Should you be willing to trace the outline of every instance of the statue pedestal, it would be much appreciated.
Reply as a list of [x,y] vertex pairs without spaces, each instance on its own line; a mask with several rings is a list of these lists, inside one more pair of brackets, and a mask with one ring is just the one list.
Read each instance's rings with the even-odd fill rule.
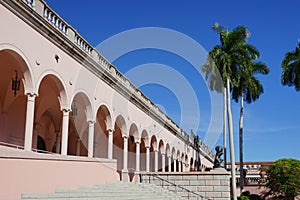
[[220,167],[216,168],[214,168],[210,171],[217,171],[221,172],[225,172],[228,171],[224,169],[226,168]]

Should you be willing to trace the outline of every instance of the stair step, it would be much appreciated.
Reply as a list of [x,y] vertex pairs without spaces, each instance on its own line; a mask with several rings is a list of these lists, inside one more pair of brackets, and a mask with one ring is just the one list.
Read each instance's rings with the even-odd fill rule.
[[80,200],[107,200],[111,199],[116,200],[129,200],[133,199],[150,200],[168,200],[183,199],[174,193],[153,184],[138,183],[118,182],[110,182],[103,184],[97,184],[90,186],[80,186],[75,189],[56,189],[55,193],[49,194],[22,194],[22,200]]

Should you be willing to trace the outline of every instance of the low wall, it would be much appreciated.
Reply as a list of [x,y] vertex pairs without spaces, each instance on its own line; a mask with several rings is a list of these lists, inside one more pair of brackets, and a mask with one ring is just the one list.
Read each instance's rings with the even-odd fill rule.
[[98,183],[110,182],[119,180],[119,175],[116,171],[117,165],[116,160],[100,159],[80,157],[40,154],[42,153],[27,152],[20,150],[0,146],[0,175],[1,179],[0,186],[0,199],[11,200],[21,199],[21,193],[53,193],[55,189],[59,188],[64,189],[70,189],[75,188],[81,185],[90,185]]
[[[170,190],[176,190],[175,192],[183,197],[188,197],[188,192],[184,191],[179,188],[175,188],[172,184],[175,184],[198,194],[202,196],[206,199],[221,200],[230,200],[230,173],[224,170],[212,170],[208,172],[184,172],[180,173],[176,172],[172,173],[147,173],[141,174],[141,182],[155,184],[161,186]],[[190,194],[189,199],[197,199],[195,195]],[[166,180],[166,181],[159,180],[159,178]]]

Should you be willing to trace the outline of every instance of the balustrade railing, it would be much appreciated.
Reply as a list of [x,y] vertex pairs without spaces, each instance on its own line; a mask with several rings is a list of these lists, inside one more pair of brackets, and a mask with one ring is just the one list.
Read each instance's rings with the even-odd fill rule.
[[[24,146],[18,145],[11,143],[1,142],[0,140],[0,145],[3,146],[10,147],[18,149],[24,150]],[[53,154],[57,154],[49,151],[43,150],[42,150],[34,148],[31,149],[33,150],[31,151],[40,153]]]
[[34,3],[34,0],[23,0],[23,2],[24,2],[31,7],[33,7]]
[[0,140],[0,145],[4,146],[11,147],[18,149],[20,149],[24,150],[24,146],[18,145],[15,144],[2,142]]
[[82,50],[90,55],[91,55],[93,48],[86,40],[77,33],[75,33],[75,37],[74,41],[76,45],[77,44]]
[[45,19],[62,33],[65,35],[67,35],[67,31],[68,27],[67,23],[61,18],[51,9],[47,6],[45,4],[44,11],[44,19]]

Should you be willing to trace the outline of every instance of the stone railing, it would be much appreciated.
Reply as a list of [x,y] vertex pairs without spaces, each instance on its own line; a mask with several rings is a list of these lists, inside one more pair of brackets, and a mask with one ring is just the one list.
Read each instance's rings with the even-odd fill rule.
[[[74,44],[84,53],[87,58],[91,59],[97,63],[97,67],[100,71],[104,71],[110,75],[110,76],[115,78],[122,87],[124,89],[129,93],[136,98],[159,120],[162,124],[167,125],[176,136],[186,143],[194,145],[193,141],[186,132],[182,130],[179,126],[156,105],[147,97],[129,80],[114,66],[105,58],[91,45],[71,26],[66,22],[53,10],[48,6],[44,0],[20,0],[15,2],[15,4],[22,7],[25,3],[31,10],[30,12],[35,11],[39,15],[49,24],[61,34],[61,37],[66,37],[70,42]],[[214,156],[211,150],[207,148],[201,147],[200,149],[213,159]],[[11,4],[12,0],[2,0]]]
[[56,28],[62,33],[65,35],[67,35],[67,31],[68,27],[67,23],[58,16],[52,9],[47,6],[45,6],[44,9],[44,13],[43,17]]
[[33,7],[34,3],[35,0],[23,0],[23,2],[24,2],[30,6],[31,7]]

